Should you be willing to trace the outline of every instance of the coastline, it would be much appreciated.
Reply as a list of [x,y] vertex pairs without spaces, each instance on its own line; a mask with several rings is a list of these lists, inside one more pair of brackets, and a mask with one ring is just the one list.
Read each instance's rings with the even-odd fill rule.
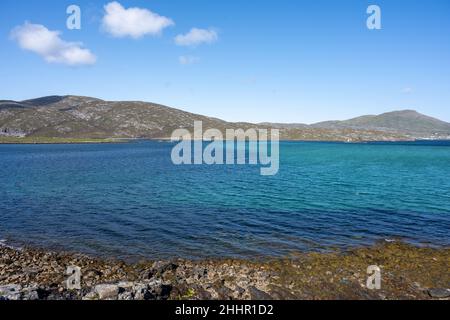
[[[0,145],[47,145],[84,144],[115,144],[128,143],[138,141],[172,142],[170,138],[144,138],[140,139],[122,138],[88,139],[56,138],[21,138],[7,139],[0,137]],[[419,140],[415,139],[407,140],[362,140],[358,141],[336,140],[312,140],[290,139],[281,139],[280,142],[320,142],[327,143],[325,142],[342,143],[351,144],[366,143],[389,142],[393,143],[425,141],[449,141],[447,140]]]
[[108,144],[125,143],[131,140],[129,139],[104,138],[88,138],[84,139],[80,138],[57,138],[37,137],[15,138],[4,137],[0,137],[0,145],[17,144],[29,145],[40,144]]
[[[170,137],[156,138],[78,138],[70,138],[48,137],[25,137],[21,138],[17,137],[8,137],[0,136],[0,145],[22,144],[24,145],[55,144],[117,144],[134,142],[139,141],[169,142],[173,141]],[[367,143],[402,143],[425,142],[429,141],[442,142],[450,141],[450,138],[410,138],[388,139],[347,139],[336,137],[336,139],[305,139],[285,138],[281,137],[279,141],[282,142],[310,142],[333,143],[358,144]],[[195,141],[194,139],[190,139],[191,141]],[[223,141],[227,141],[225,138]]]
[[[293,257],[282,259],[267,259],[263,261],[211,259],[200,261],[178,259],[165,261],[143,261],[131,264],[122,261],[94,258],[75,253],[55,252],[31,248],[19,249],[0,245],[0,300],[177,300],[227,300],[232,299],[251,300],[292,300],[365,299],[386,300],[409,299],[450,299],[450,275],[447,270],[450,263],[450,248],[417,247],[400,242],[383,242],[370,247],[356,248],[344,251],[327,253],[299,253]],[[372,264],[381,268],[381,290],[370,290],[366,288],[367,268]],[[81,290],[70,290],[66,288],[67,266],[77,266],[81,268]]]

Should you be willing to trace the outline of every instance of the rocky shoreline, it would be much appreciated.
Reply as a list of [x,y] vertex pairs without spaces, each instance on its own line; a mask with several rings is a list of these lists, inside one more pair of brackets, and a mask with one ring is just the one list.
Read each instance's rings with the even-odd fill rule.
[[[55,252],[26,248],[21,250],[0,245],[0,300],[203,300],[218,299],[222,300],[323,299],[450,299],[450,248],[440,248],[416,247],[399,242],[378,244],[371,247],[354,249],[343,252],[319,253],[301,253],[288,259],[273,259],[263,262],[239,260],[215,260],[193,261],[182,260],[164,261],[147,261],[131,264],[119,261],[97,259],[78,254]],[[381,290],[369,290],[366,286],[368,274],[366,268],[371,265],[377,265],[381,270]],[[69,266],[78,266],[81,271],[81,289],[69,289],[67,282],[69,277],[66,273]]]

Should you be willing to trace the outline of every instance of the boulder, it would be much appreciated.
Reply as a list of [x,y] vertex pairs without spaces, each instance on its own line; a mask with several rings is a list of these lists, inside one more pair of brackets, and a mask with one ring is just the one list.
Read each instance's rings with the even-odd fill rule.
[[16,285],[12,284],[13,285],[6,285],[0,286],[0,297],[1,297],[6,300],[20,300],[21,296],[21,291],[22,287],[20,285]]
[[105,299],[116,300],[118,297],[119,292],[119,288],[117,285],[107,284],[103,284],[101,285],[97,285],[94,290],[98,295],[100,300],[107,300]]
[[253,286],[252,286],[248,288],[251,298],[251,300],[271,300],[273,299],[269,294],[265,292],[260,290]]
[[433,298],[446,298],[450,297],[450,289],[440,288],[436,288],[428,290],[428,294]]

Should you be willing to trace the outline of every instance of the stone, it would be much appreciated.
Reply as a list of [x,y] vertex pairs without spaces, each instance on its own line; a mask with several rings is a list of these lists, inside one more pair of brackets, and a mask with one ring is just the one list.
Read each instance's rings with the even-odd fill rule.
[[128,290],[133,288],[134,284],[133,282],[129,281],[122,281],[117,284],[120,289]]
[[119,292],[118,299],[119,300],[133,300],[133,294],[131,292],[125,291],[120,293]]
[[100,271],[95,269],[89,269],[88,271],[87,269],[85,276],[83,277],[92,278],[97,278],[102,276],[103,274],[104,273]]
[[161,285],[148,285],[146,289],[143,293],[143,299],[146,300],[166,300],[169,298],[173,288],[171,285],[159,284]]
[[111,299],[112,300],[117,300],[119,292],[119,288],[117,285],[107,284],[103,284],[101,285],[97,285],[94,290],[98,295],[101,300]]
[[39,300],[40,298],[37,291],[33,290],[34,291],[30,291],[24,294],[23,297],[24,300]]
[[436,288],[428,290],[428,294],[433,298],[446,298],[450,297],[450,289],[440,288]]
[[22,287],[19,285],[3,285],[5,286],[0,286],[0,297],[2,297],[7,300],[20,300],[21,296],[21,291]]
[[225,286],[220,286],[215,289],[216,292],[219,300],[232,300],[233,296],[233,291],[229,288]]
[[144,298],[146,295],[148,291],[148,285],[140,283],[137,283],[133,286],[132,291],[133,289],[134,299],[137,300],[144,300]]
[[22,293],[22,297],[20,297],[24,300],[40,300],[40,295],[39,297],[38,290],[40,288],[34,287],[29,287],[27,288],[23,288],[21,292]]
[[161,275],[167,272],[172,271],[176,271],[176,270],[178,267],[178,265],[174,263],[170,262],[171,263],[167,263],[160,261],[153,263],[152,268],[148,274],[148,277],[149,279],[157,275]]
[[272,286],[270,293],[273,299],[278,300],[295,300],[298,298],[293,294],[286,288],[281,287],[277,286]]
[[252,286],[248,288],[251,298],[251,300],[272,300],[272,298],[269,294],[265,292],[260,290],[253,286]]
[[416,289],[420,291],[423,291],[426,290],[422,288],[421,284],[417,282],[413,282],[412,286]]
[[154,293],[156,294],[156,299],[159,300],[165,300],[169,299],[171,292],[173,288],[171,285],[162,285],[156,289]]
[[196,288],[198,289],[195,289],[195,293],[198,299],[201,300],[211,300],[212,298],[212,297],[211,293],[200,287]]
[[98,300],[99,296],[96,292],[92,291],[93,292],[90,292],[83,297],[82,300]]

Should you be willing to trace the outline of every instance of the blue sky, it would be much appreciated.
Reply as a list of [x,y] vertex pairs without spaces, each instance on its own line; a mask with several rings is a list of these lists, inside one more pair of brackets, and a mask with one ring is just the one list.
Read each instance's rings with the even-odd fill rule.
[[[41,96],[70,94],[92,96],[110,100],[140,100],[160,103],[192,112],[222,118],[229,121],[313,122],[334,119],[344,119],[365,114],[374,114],[401,109],[413,109],[450,122],[450,2],[446,0],[389,1],[341,0],[218,1],[204,0],[118,0],[124,9],[135,7],[149,10],[167,23],[158,35],[151,31],[139,37],[114,34],[104,26],[105,7],[110,1],[1,0],[0,5],[0,99],[19,100]],[[59,31],[60,46],[78,46],[92,56],[85,65],[72,66],[62,61],[48,61],[45,56],[24,48],[12,32],[26,23],[43,26],[50,31]],[[208,32],[213,37],[195,46],[177,44],[174,38],[187,35],[193,27]],[[380,6],[382,14],[382,30],[368,30],[366,26],[366,9],[371,3]],[[67,30],[66,25],[66,8],[72,4],[78,5],[82,11],[81,30]]]

